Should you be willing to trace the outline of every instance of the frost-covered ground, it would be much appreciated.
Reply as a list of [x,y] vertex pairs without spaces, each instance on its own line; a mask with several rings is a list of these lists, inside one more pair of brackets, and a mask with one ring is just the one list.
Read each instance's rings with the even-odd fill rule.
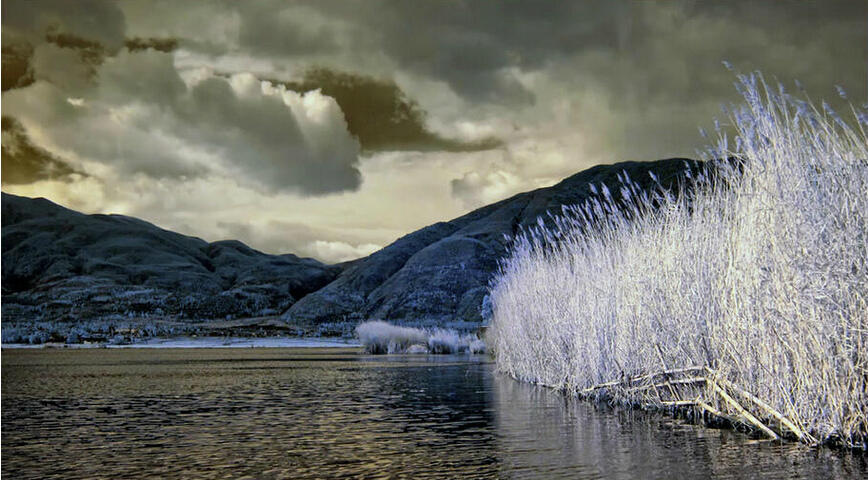
[[304,327],[291,324],[274,317],[259,317],[230,320],[214,320],[193,322],[167,318],[131,318],[109,316],[98,319],[70,321],[28,321],[2,322],[2,343],[39,345],[47,343],[74,344],[102,343],[116,345],[170,338],[189,337],[215,337],[270,338],[301,337],[351,339],[356,324],[347,322],[327,323]]
[[214,337],[178,337],[176,338],[152,338],[127,344],[112,345],[108,344],[88,343],[71,344],[59,343],[32,344],[20,343],[3,344],[1,348],[97,348],[101,347],[112,348],[304,348],[327,347],[359,347],[360,343],[352,339],[273,337],[262,338],[228,337],[224,338]]

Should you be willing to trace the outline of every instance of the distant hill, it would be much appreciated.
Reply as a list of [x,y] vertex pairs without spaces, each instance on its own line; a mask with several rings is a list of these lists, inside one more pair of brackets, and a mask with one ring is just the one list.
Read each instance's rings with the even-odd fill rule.
[[553,186],[523,193],[479,209],[451,221],[437,223],[407,235],[367,257],[334,267],[292,255],[267,255],[234,240],[211,243],[158,228],[142,220],[118,215],[84,215],[47,201],[2,193],[2,316],[4,322],[91,320],[104,317],[147,317],[204,320],[277,315],[287,323],[309,328],[331,323],[352,324],[369,318],[431,326],[468,322],[469,326],[481,320],[481,307],[489,279],[507,248],[507,238],[549,212],[560,213],[562,206],[581,203],[590,196],[589,183],[619,186],[618,174],[625,172],[644,189],[655,186],[648,173],[653,171],[663,185],[671,188],[683,177],[685,165],[700,166],[696,161],[677,158],[650,162],[630,162],[597,166],[569,177]]
[[291,255],[268,255],[233,240],[210,243],[162,229],[138,219],[119,215],[86,215],[62,207],[42,198],[33,199],[2,193],[2,315],[4,321],[93,319],[109,315],[207,319],[282,313],[298,299],[334,280],[342,268]]

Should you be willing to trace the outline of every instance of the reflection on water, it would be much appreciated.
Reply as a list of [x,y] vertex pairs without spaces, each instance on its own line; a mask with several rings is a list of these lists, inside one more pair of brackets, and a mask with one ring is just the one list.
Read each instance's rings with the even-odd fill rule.
[[737,432],[709,429],[684,423],[666,416],[628,410],[614,411],[610,408],[568,398],[555,392],[498,377],[494,382],[494,407],[502,470],[517,478],[696,479],[762,478],[767,479],[818,478],[865,478],[868,468],[864,456],[808,448],[797,444],[752,440]]
[[11,478],[371,478],[375,477],[440,478],[860,478],[868,472],[863,456],[751,441],[736,433],[691,427],[662,417],[601,409],[495,375],[483,357],[369,357],[348,349],[174,349],[170,350],[6,350],[2,351],[2,474]]

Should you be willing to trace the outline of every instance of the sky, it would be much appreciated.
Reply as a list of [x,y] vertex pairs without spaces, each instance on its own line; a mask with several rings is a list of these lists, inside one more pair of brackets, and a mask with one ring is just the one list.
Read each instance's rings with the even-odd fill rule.
[[599,163],[694,156],[710,142],[699,134],[699,126],[710,130],[716,117],[726,122],[721,106],[737,101],[735,73],[722,66],[725,60],[742,73],[756,70],[794,90],[797,79],[812,98],[843,105],[834,88],[840,85],[853,103],[864,103],[868,87],[868,1],[678,1],[656,2],[587,1],[577,2],[364,0],[270,1],[83,1],[3,0],[2,7],[2,188],[4,192],[47,199],[85,213],[118,213],[142,218],[159,226],[210,241],[235,238],[267,253],[294,253],[332,263],[365,256],[410,232],[526,190],[542,187]]

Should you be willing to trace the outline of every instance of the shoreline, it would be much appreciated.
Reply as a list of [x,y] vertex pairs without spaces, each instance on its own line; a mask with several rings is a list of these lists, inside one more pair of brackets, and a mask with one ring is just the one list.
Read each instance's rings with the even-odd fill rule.
[[95,343],[76,343],[72,344],[53,342],[38,344],[12,343],[3,343],[0,348],[5,349],[96,349],[100,348],[117,349],[136,349],[205,348],[336,348],[361,347],[360,343],[354,339],[303,337],[201,337],[180,336],[182,337],[155,338],[123,344],[112,345],[103,342]]

